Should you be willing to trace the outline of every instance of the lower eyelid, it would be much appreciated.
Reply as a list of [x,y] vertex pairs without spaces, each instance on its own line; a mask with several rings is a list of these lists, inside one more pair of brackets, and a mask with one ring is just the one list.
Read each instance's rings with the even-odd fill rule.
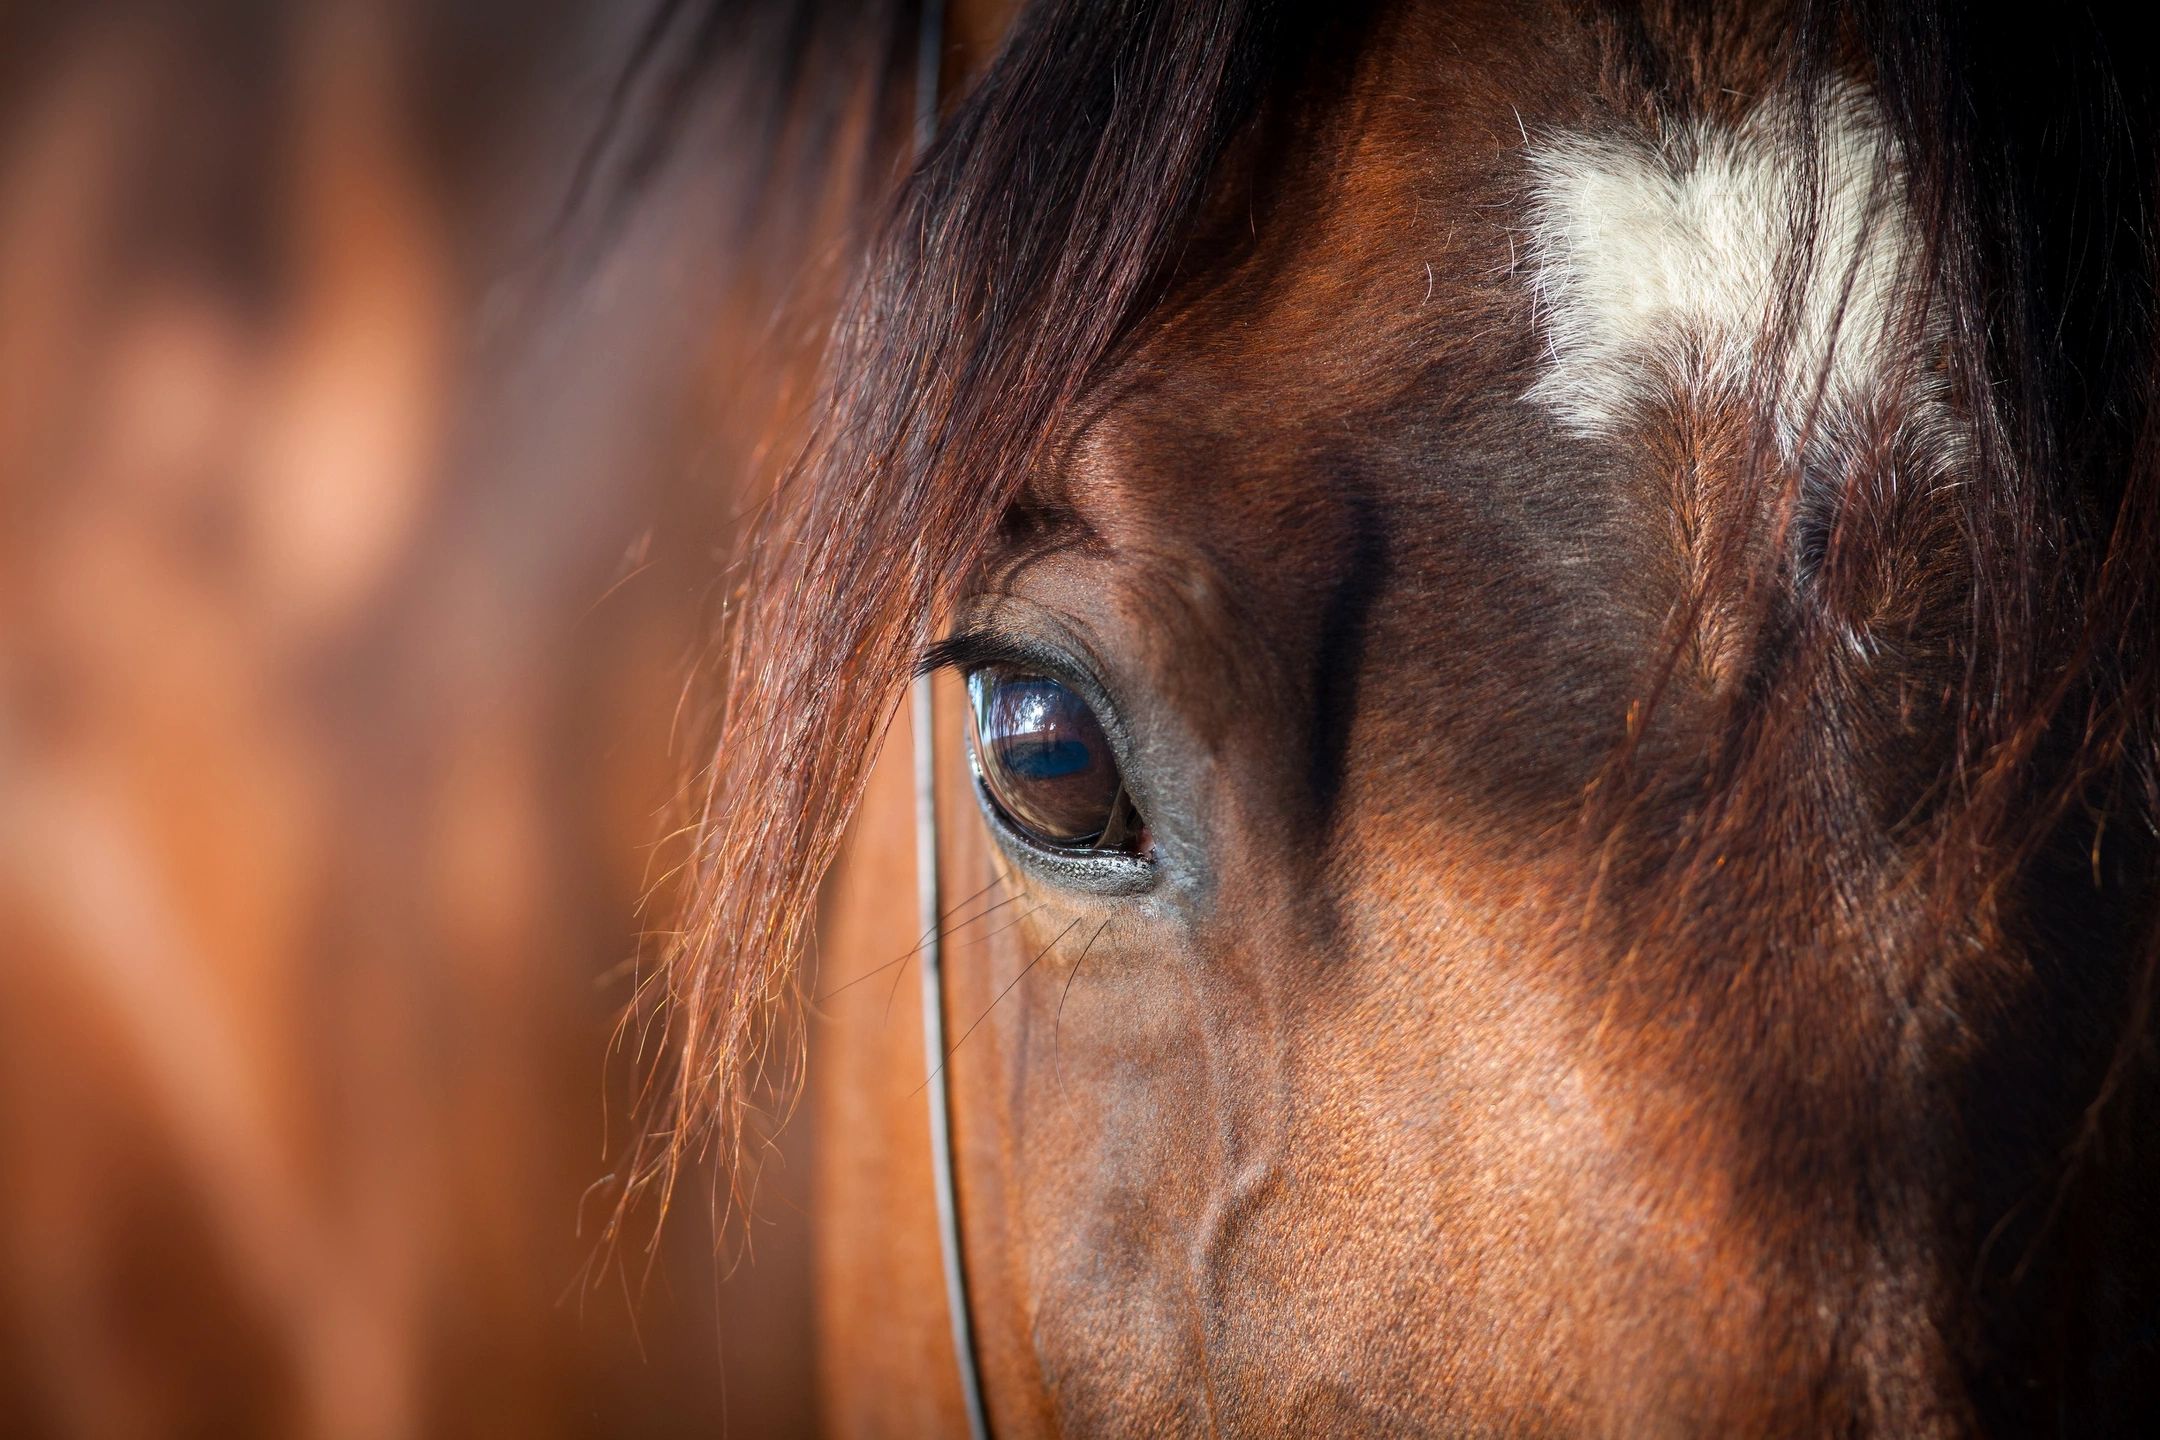
[[1153,855],[1118,851],[1092,852],[1074,849],[1053,849],[1027,839],[1003,814],[978,780],[977,797],[1009,862],[1047,883],[1108,899],[1137,896],[1151,889],[1160,878],[1160,865]]

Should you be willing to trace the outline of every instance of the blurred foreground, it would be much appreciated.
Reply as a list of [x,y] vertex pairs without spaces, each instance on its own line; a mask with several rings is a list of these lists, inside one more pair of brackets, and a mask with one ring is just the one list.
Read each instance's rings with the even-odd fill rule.
[[[641,6],[466,4],[35,6],[0,10],[0,1430],[10,1435],[780,1434],[805,1426],[808,1313],[801,1237],[786,1223],[756,1227],[756,1261],[720,1292],[708,1215],[682,1206],[649,1270],[641,1231],[613,1255],[600,1246],[638,1065],[608,1042],[631,994],[640,924],[665,923],[660,836],[681,753],[683,684],[707,627],[732,516],[714,472],[750,443],[757,316],[730,315],[711,257],[728,232],[722,114],[692,118],[685,154],[606,241],[561,242],[554,225],[642,17]],[[789,1216],[802,1166],[770,1169],[760,1216]]]

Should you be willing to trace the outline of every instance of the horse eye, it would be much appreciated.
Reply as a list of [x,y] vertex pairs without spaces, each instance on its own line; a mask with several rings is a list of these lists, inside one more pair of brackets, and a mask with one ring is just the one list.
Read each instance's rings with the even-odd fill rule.
[[1106,733],[1090,706],[1070,688],[1049,677],[996,668],[974,670],[968,677],[977,761],[985,790],[1006,821],[1028,838],[1060,849],[1135,850],[1139,827]]

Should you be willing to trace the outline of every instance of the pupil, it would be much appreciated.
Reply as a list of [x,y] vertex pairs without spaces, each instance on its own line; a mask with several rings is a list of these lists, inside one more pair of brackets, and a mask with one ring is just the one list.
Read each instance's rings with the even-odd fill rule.
[[976,725],[977,753],[985,787],[1006,820],[1035,839],[1064,846],[1088,845],[1104,835],[1120,801],[1122,783],[1107,737],[1090,707],[1068,687],[1050,678],[991,671],[968,677]]

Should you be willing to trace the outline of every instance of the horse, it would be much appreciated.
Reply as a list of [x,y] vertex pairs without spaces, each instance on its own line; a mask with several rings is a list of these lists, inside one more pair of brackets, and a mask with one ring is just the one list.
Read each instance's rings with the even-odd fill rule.
[[[875,6],[768,27],[777,56],[830,27],[873,36],[846,82],[863,154],[858,261],[823,339],[815,393],[732,585],[714,737],[693,784],[681,930],[648,987],[674,1057],[639,1171],[666,1196],[701,1147],[752,1163],[769,1105],[806,1068],[815,1142],[821,1405],[838,1433],[2122,1434],[2160,1413],[2153,994],[2160,936],[2151,90],[2104,17],[2049,12],[2006,23],[1929,5],[1383,2],[1310,8],[1235,0],[1036,0],[1013,13]],[[771,133],[814,131],[800,78]]]

